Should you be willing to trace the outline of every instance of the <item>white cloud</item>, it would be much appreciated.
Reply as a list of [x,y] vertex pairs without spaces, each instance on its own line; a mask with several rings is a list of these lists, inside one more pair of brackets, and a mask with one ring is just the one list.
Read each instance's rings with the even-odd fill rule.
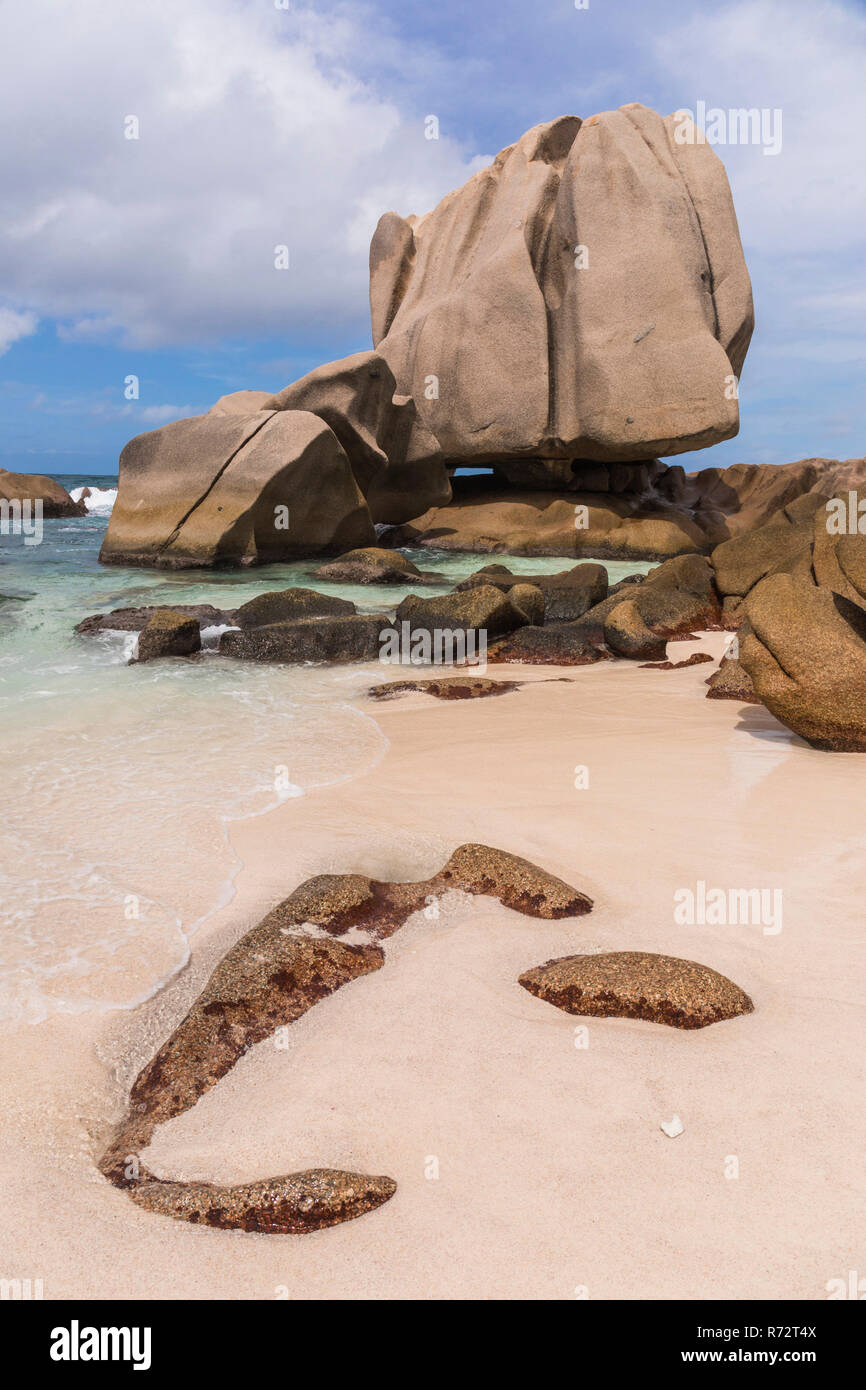
[[758,145],[730,145],[717,149],[728,171],[745,246],[775,256],[785,252],[811,258],[812,273],[833,272],[835,255],[862,245],[866,205],[866,182],[863,178],[863,133],[866,123],[866,16],[862,9],[834,0],[742,0],[730,6],[719,6],[673,26],[655,41],[655,51],[681,94],[681,105],[693,110],[699,99],[709,107],[779,109],[782,113],[782,147],[778,156],[766,157]]
[[[118,341],[151,346],[231,335],[280,336],[325,329],[329,322],[363,322],[366,308],[368,240],[380,211],[422,212],[479,166],[453,140],[425,140],[422,114],[408,117],[351,72],[353,53],[374,41],[364,10],[325,17],[308,8],[279,9],[263,0],[82,0],[59,6],[51,0],[15,0],[5,5],[4,77],[0,84],[0,121],[8,133],[0,159],[0,244],[7,296],[41,314],[61,319],[65,338],[81,342]],[[289,246],[290,270],[274,269],[274,247]],[[139,139],[124,138],[125,119],[133,115],[139,121]],[[415,45],[411,62],[423,62],[423,46]]]
[[31,335],[35,332],[38,321],[36,315],[29,311],[19,312],[8,308],[0,307],[0,355],[5,354],[13,344],[22,338]]

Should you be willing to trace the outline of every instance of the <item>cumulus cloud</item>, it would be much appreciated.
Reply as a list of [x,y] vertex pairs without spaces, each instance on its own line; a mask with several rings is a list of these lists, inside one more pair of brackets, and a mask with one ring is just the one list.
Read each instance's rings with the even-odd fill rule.
[[866,125],[866,15],[862,9],[832,0],[744,0],[729,6],[719,6],[673,26],[655,40],[655,52],[685,98],[681,104],[692,109],[699,99],[711,107],[780,110],[783,144],[778,156],[764,156],[759,146],[730,144],[720,149],[733,189],[744,242],[761,251],[807,256],[831,269],[834,256],[862,245],[866,205],[866,183],[862,176],[862,133]]
[[[357,8],[324,15],[300,4],[286,9],[245,0],[89,0],[59,6],[50,0],[19,0],[5,11],[4,77],[0,85],[0,119],[8,133],[0,160],[0,247],[6,296],[31,313],[58,318],[66,340],[154,346],[252,334],[261,337],[326,331],[329,322],[364,322],[368,240],[380,211],[423,212],[480,164],[451,139],[426,140],[422,115],[407,115],[352,71],[353,54],[371,43],[370,13]],[[275,269],[275,247],[288,247],[289,270]],[[423,62],[423,45],[414,45],[413,63]]]
[[36,315],[29,311],[21,312],[0,306],[0,355],[5,354],[11,346],[21,338],[31,335],[35,332],[38,321]]

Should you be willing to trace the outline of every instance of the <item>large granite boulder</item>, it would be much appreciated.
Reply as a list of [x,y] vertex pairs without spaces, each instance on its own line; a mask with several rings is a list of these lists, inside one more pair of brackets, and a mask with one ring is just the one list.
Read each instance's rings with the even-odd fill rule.
[[1,509],[14,517],[14,504],[19,504],[22,508],[29,504],[31,517],[35,514],[33,505],[39,501],[43,518],[72,517],[86,515],[86,508],[83,501],[74,501],[65,488],[49,476],[14,473],[0,468],[0,503],[11,503],[13,508]]
[[366,499],[374,523],[404,522],[426,507],[446,504],[452,495],[449,479],[438,442],[420,420],[411,395],[397,395],[394,377],[386,361],[376,352],[366,351],[317,368],[266,401],[266,408],[282,411],[308,411],[320,417],[330,426],[350,461],[357,482]]
[[753,328],[751,292],[724,168],[707,143],[679,143],[675,121],[635,103],[582,121],[572,115],[535,127],[421,219],[385,215],[370,245],[370,293],[374,344],[448,458],[478,461],[522,458],[632,462],[707,446],[737,433],[738,411],[733,378],[739,375]]
[[821,588],[785,573],[775,573],[756,585],[745,602],[749,627],[740,643],[740,662],[751,679],[756,696],[783,723],[818,749],[842,751],[866,751],[866,614],[863,607],[826,588]]
[[100,555],[102,562],[180,568],[286,560],[324,552],[337,553],[375,540],[370,514],[347,458],[335,435],[319,417],[304,411],[259,412],[250,415],[218,413],[178,421],[134,438],[121,453],[118,495]]

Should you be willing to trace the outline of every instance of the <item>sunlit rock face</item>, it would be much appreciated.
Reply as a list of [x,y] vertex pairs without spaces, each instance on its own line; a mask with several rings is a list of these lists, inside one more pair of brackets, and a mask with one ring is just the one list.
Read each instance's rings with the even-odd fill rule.
[[[531,458],[526,481],[537,486],[538,460],[546,460],[560,484],[571,462],[633,463],[705,447],[734,436],[738,429],[737,383],[753,327],[751,290],[727,179],[720,160],[679,117],[665,117],[637,104],[589,118],[565,117],[534,128],[421,219],[387,213],[380,221],[371,246],[370,298],[374,344],[449,461],[498,462]],[[521,481],[520,468],[509,468],[511,482]]]

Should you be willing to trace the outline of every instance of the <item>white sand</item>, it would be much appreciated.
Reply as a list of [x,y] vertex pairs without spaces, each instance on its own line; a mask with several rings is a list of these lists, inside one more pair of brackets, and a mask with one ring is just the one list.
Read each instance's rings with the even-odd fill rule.
[[[494,700],[446,703],[415,695],[370,710],[391,743],[374,772],[294,801],[233,831],[233,846],[244,862],[235,899],[194,939],[192,967],[156,1000],[132,1013],[61,1018],[5,1033],[1,1067],[12,1110],[1,1137],[4,1277],[43,1278],[46,1297],[273,1298],[284,1288],[290,1297],[571,1298],[584,1287],[591,1298],[824,1298],[826,1281],[864,1267],[864,932],[861,919],[863,757],[817,753],[792,738],[761,708],[703,699],[709,665],[661,673],[614,662],[576,670],[491,668],[491,676],[527,678],[526,687]],[[142,1211],[97,1176],[92,1161],[129,1081],[183,1014],[223,951],[306,876],[327,870],[399,879],[427,877],[465,840],[479,840],[524,855],[591,894],[596,910],[574,922],[544,923],[520,917],[491,900],[449,895],[432,921],[419,914],[386,945],[386,967],[346,987],[293,1025],[289,1050],[259,1044],[191,1111],[157,1131],[147,1162],[165,1175],[238,1182],[312,1166],[343,1166],[395,1177],[399,1191],[384,1207],[352,1223],[304,1237],[277,1237],[199,1229]],[[756,1013],[694,1033],[626,1020],[580,1020],[533,998],[515,983],[521,971],[554,955],[637,948],[686,956],[721,970],[753,996]],[[783,888],[783,930],[767,936],[759,925],[676,925],[673,893],[702,879],[714,888]],[[714,633],[697,644],[670,644],[674,660],[700,647],[718,653],[726,638]],[[671,1140],[659,1128],[677,1113],[685,1132]],[[578,765],[589,769],[589,788],[573,786]],[[581,1026],[590,1045],[574,1047]]]

